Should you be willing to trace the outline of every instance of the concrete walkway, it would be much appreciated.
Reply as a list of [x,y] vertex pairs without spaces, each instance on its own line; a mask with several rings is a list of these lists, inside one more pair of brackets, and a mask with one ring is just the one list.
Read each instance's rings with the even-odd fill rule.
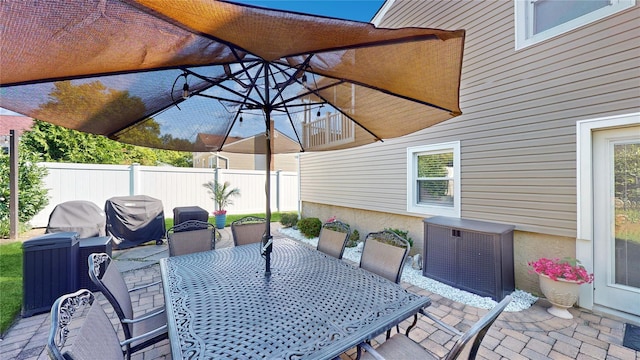
[[[519,312],[503,313],[486,336],[479,353],[478,359],[607,359],[640,360],[640,353],[622,346],[625,321],[576,308],[571,309],[575,319],[565,320],[554,317],[546,312],[547,302],[542,298],[529,309]],[[45,346],[50,324],[50,315],[46,313],[18,320],[0,342],[0,359],[48,359]],[[160,280],[159,259],[168,256],[167,245],[146,245],[127,250],[115,251],[112,255],[130,287]],[[411,291],[430,296],[434,304],[428,310],[464,332],[487,311],[452,301],[407,283],[402,284]],[[417,328],[410,333],[412,338],[439,355],[444,355],[453,344],[451,336],[436,327],[428,319],[421,317]],[[158,287],[133,299],[135,308],[141,313],[164,304],[162,290]],[[134,355],[131,359],[171,359],[169,344],[166,340]],[[232,246],[231,234],[228,227],[221,231],[222,238],[216,244],[217,248]],[[117,319],[111,307],[100,293],[96,295],[117,325]],[[355,359],[355,348],[343,355],[343,359]],[[274,237],[282,236],[278,231],[278,224],[273,224]],[[401,325],[407,327],[408,321]],[[385,340],[380,336],[379,341]]]

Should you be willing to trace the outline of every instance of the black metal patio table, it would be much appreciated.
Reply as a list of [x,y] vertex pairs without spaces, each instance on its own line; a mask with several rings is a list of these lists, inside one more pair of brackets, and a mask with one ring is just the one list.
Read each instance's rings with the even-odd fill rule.
[[289,239],[274,239],[271,275],[265,276],[259,243],[168,258],[160,260],[168,320],[169,334],[173,359],[330,359],[387,330],[430,304],[430,298],[408,292],[399,285],[343,261],[334,258]]

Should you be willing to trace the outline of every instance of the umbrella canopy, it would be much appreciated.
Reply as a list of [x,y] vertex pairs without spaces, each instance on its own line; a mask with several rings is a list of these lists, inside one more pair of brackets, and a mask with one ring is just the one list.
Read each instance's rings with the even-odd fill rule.
[[[229,151],[267,154],[267,172],[272,152],[321,151],[354,147],[415,132],[460,114],[459,93],[464,36],[464,30],[449,31],[424,28],[380,29],[370,24],[268,9],[212,0],[77,0],[73,1],[6,1],[1,4],[0,106],[48,122],[77,130],[101,135],[130,144],[184,151]],[[267,221],[265,248],[269,272],[270,229]],[[270,218],[270,198],[267,190],[267,218]]]

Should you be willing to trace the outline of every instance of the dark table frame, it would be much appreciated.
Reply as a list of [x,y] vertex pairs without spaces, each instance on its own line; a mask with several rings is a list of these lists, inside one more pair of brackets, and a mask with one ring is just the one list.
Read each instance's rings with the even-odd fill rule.
[[160,260],[172,353],[173,359],[191,358],[278,359],[331,359],[365,341],[377,336],[430,304],[430,299],[407,291],[399,285],[343,261],[334,258],[289,239],[274,239],[272,272],[270,277],[264,276],[264,261],[260,254],[260,243],[167,258]]

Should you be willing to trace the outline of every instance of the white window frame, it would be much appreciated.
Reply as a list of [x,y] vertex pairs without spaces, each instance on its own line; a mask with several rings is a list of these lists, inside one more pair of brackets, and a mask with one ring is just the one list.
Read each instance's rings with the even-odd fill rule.
[[637,0],[610,0],[610,5],[600,9],[544,31],[537,34],[532,34],[533,22],[532,15],[533,3],[540,0],[514,0],[515,16],[515,49],[519,50],[557,36],[606,17],[629,8],[635,6]]
[[[459,218],[461,210],[460,205],[460,141],[449,142],[429,145],[419,146],[407,148],[407,212],[416,213],[423,215],[444,216],[455,217]],[[453,179],[454,183],[453,196],[453,207],[449,206],[417,204],[417,162],[418,156],[423,154],[449,152],[453,152]]]

